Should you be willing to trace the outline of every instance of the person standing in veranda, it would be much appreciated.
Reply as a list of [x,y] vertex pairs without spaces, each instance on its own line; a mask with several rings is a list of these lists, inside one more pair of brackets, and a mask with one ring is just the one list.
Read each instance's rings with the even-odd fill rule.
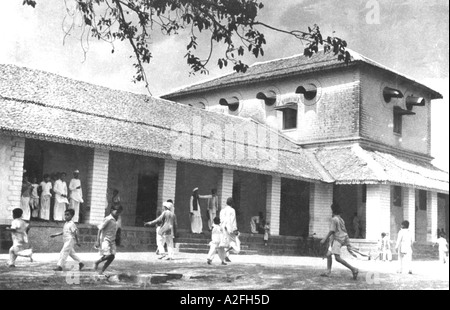
[[198,192],[198,188],[194,188],[190,199],[190,213],[191,229],[192,233],[197,234],[201,234],[203,229],[203,225],[202,221],[201,212],[199,201],[200,198]]
[[23,211],[22,219],[26,221],[29,221],[31,217],[30,203],[32,187],[31,183],[28,181],[28,177],[24,174],[23,179],[21,191],[21,201],[20,206]]
[[409,229],[409,221],[406,220],[401,223],[401,228],[398,234],[396,245],[396,249],[398,253],[399,267],[398,273],[402,273],[404,268],[407,269],[409,274],[412,274],[412,268],[411,264],[412,260],[412,255],[413,249],[412,251],[413,240],[412,235]]
[[39,217],[42,219],[47,221],[50,220],[50,211],[51,201],[52,193],[51,195],[52,185],[49,174],[44,174],[43,180],[40,184],[41,189],[40,206],[40,210]]
[[69,208],[73,209],[75,211],[75,215],[73,217],[72,221],[76,223],[79,222],[80,208],[80,204],[84,202],[83,199],[83,194],[81,184],[81,182],[79,178],[79,170],[75,170],[73,173],[73,177],[70,182],[69,184],[70,196],[70,201]]
[[56,221],[63,221],[64,215],[64,213],[69,202],[67,198],[68,191],[66,182],[65,181],[66,173],[64,172],[60,172],[62,173],[58,173],[57,178],[54,185],[55,201],[53,213],[53,220]]
[[207,199],[207,206],[208,226],[209,230],[211,231],[213,226],[213,222],[219,210],[219,199],[217,195],[217,190],[215,189],[211,189],[211,195],[199,195],[199,198],[203,199]]
[[[164,211],[159,217],[152,221],[144,223],[144,226],[153,226],[159,223],[161,226],[158,232],[162,238],[162,243],[158,245],[159,247],[159,253],[160,255],[159,259],[165,258],[167,260],[173,260],[174,256],[174,249],[173,244],[174,230],[176,230],[174,219],[175,220],[174,214],[171,210],[172,204],[167,201],[163,203],[163,207]],[[167,254],[165,254],[164,244],[167,244]]]
[[235,253],[240,253],[240,247],[239,232],[237,228],[236,219],[236,215],[234,207],[234,202],[232,197],[228,197],[225,207],[221,209],[220,214],[220,225],[222,229],[223,236],[219,246],[225,249],[227,255],[225,259],[226,262],[231,262],[228,256],[231,249],[234,249]]
[[31,187],[31,191],[30,200],[29,204],[31,209],[31,218],[38,218],[39,214],[39,196],[38,191],[39,185],[37,182],[37,178],[35,177],[32,178]]

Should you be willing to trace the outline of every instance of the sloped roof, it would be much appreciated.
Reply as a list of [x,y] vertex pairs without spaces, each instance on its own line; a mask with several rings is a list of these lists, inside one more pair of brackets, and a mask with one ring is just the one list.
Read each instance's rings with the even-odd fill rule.
[[[120,91],[66,78],[55,74],[11,65],[0,65],[0,131],[12,134],[19,134],[31,138],[83,145],[92,147],[96,146],[121,151],[202,164],[311,181],[333,181],[315,169],[318,163],[313,163],[303,149],[281,135],[265,126],[248,119],[221,114],[193,108],[165,100],[128,92]],[[230,130],[244,131],[252,126],[263,128],[262,145],[255,139],[244,145],[245,149],[259,155],[252,158],[229,157],[222,155],[231,148],[235,149],[243,145],[238,138],[224,134]],[[200,129],[209,127],[223,134],[216,137]],[[207,145],[217,145],[211,152],[199,152],[198,148],[208,149]]]
[[424,88],[431,93],[433,99],[438,99],[443,98],[441,94],[407,76],[397,72],[382,65],[354,51],[349,50],[351,57],[351,61],[347,64],[343,61],[339,61],[333,53],[320,51],[312,56],[308,57],[302,54],[286,58],[277,59],[270,61],[252,64],[245,73],[237,73],[237,72],[222,76],[218,78],[185,87],[168,94],[161,96],[161,98],[172,99],[172,100],[185,95],[194,93],[207,91],[228,86],[256,83],[267,80],[271,80],[328,69],[365,64],[386,71],[390,72]]
[[437,190],[445,193],[449,193],[449,173],[437,168],[427,161],[423,161],[397,156],[387,153],[365,149],[358,145],[353,146],[315,149],[313,152],[316,157],[336,181],[336,184],[392,184],[402,186],[412,186],[420,189],[433,190]]

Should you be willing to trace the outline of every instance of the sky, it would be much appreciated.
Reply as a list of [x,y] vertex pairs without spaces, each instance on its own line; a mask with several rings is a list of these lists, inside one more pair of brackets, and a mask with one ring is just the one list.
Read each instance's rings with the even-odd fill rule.
[[[259,20],[280,28],[292,30],[306,30],[309,25],[318,24],[325,35],[333,34],[346,40],[351,49],[363,55],[429,86],[443,95],[445,99],[432,101],[432,144],[431,155],[435,157],[433,164],[449,171],[449,0],[341,0],[337,1],[321,0],[259,0],[266,6],[260,11]],[[91,39],[82,46],[79,38],[82,33],[77,18],[71,34],[65,36],[65,32],[73,22],[67,14],[66,4],[70,8],[74,0],[57,1],[37,0],[37,8],[22,5],[23,0],[7,0],[0,4],[0,63],[19,65],[51,72],[75,79],[112,88],[139,93],[147,93],[143,84],[132,83],[134,72],[131,48],[122,42],[115,42],[114,47],[110,44]],[[190,75],[185,59],[187,34],[182,33],[177,36],[163,36],[157,30],[152,35],[151,42],[152,62],[145,67],[152,95],[162,95],[184,86],[232,72],[231,68],[220,70],[212,61],[208,75]],[[268,43],[263,57],[256,58],[248,56],[244,59],[248,64],[280,58],[302,53],[304,45],[288,36],[267,30],[265,34]],[[220,48],[215,48],[215,55],[220,55]]]

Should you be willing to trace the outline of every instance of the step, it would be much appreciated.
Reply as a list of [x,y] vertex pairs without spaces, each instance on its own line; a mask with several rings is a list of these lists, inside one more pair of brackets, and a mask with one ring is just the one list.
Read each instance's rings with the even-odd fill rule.
[[[209,250],[209,247],[208,249],[198,248],[192,248],[186,247],[188,248],[177,248],[178,252],[185,253],[191,253],[204,254],[208,254]],[[246,250],[241,250],[238,255],[255,255],[260,254],[256,251]],[[233,252],[232,253],[233,255]]]

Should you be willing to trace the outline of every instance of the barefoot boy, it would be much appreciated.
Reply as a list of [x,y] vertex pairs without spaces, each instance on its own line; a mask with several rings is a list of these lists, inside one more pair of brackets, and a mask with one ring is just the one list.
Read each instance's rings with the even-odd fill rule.
[[345,260],[341,258],[341,247],[349,245],[349,239],[348,234],[346,230],[344,220],[340,217],[341,211],[340,206],[336,203],[331,204],[332,213],[332,217],[331,221],[330,230],[326,237],[320,241],[323,245],[329,238],[329,249],[327,255],[327,272],[320,276],[330,277],[332,266],[332,255],[335,255],[335,260],[351,270],[354,279],[356,280],[358,275],[358,269],[348,264]]
[[75,214],[75,209],[69,209],[64,212],[65,221],[66,221],[63,228],[63,232],[57,233],[50,236],[52,238],[63,235],[63,239],[64,243],[63,247],[60,253],[60,258],[54,271],[63,271],[64,266],[66,262],[68,256],[79,263],[79,270],[81,270],[84,266],[81,260],[76,254],[74,248],[75,245],[80,246],[78,235],[78,230],[75,224],[72,219]]
[[32,256],[32,249],[28,249],[28,238],[27,234],[29,230],[28,224],[21,218],[23,214],[23,210],[21,208],[17,208],[12,211],[13,216],[13,220],[10,228],[6,228],[6,230],[11,231],[13,244],[9,251],[10,259],[8,262],[8,267],[15,267],[15,262],[18,256],[27,257],[29,258],[31,262],[33,261]]
[[115,258],[116,250],[116,246],[115,241],[117,230],[117,221],[119,216],[123,209],[122,205],[112,205],[110,215],[106,217],[101,225],[100,225],[95,246],[100,249],[100,253],[102,256],[99,260],[94,263],[94,270],[97,270],[100,263],[105,262],[99,274],[103,274],[106,269],[112,262]]

